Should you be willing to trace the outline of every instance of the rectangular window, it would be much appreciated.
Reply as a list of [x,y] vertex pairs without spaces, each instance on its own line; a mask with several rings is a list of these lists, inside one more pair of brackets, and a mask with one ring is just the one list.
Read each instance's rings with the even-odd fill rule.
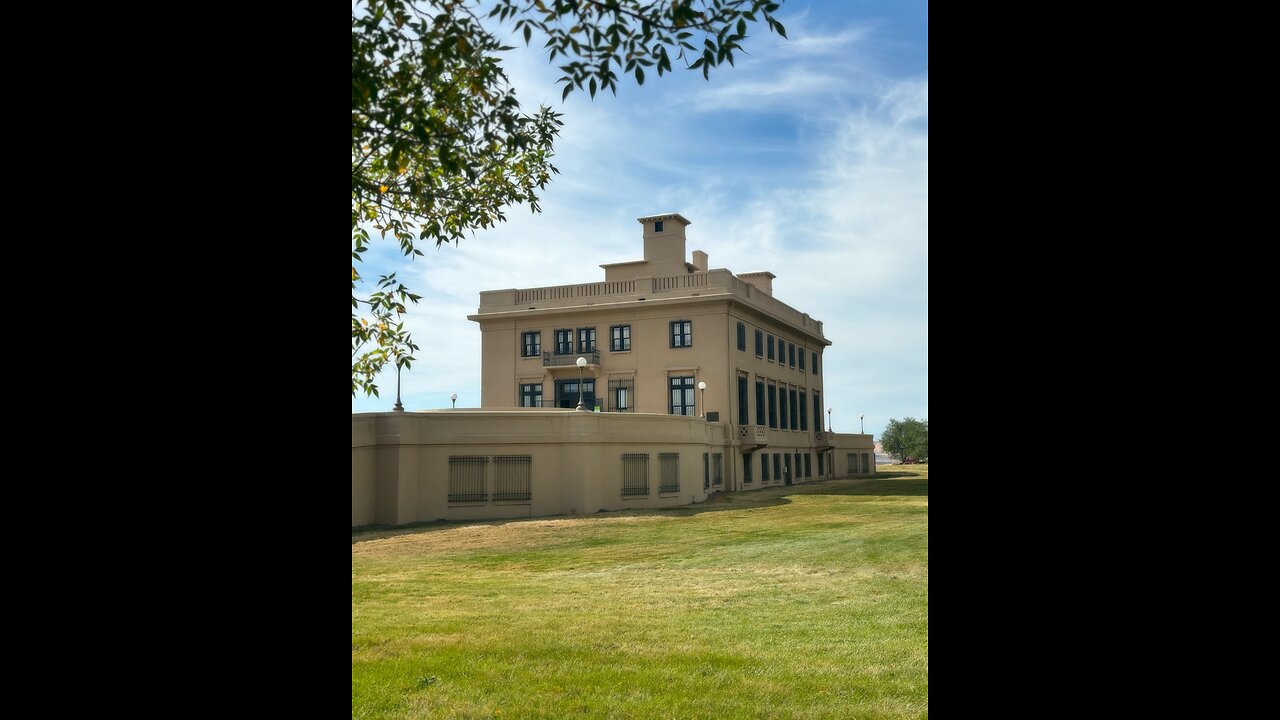
[[770,361],[774,361],[775,357],[775,353],[774,338],[772,335],[768,335],[767,340],[767,359]]
[[811,457],[811,453],[805,453],[803,457],[804,463],[804,476],[807,478],[812,477]]
[[773,474],[775,481],[782,480],[781,455],[777,453],[773,453]]
[[607,409],[614,412],[634,412],[634,378],[609,380],[609,396],[612,407]]
[[766,406],[765,397],[765,389],[763,381],[756,381],[755,385],[756,395],[756,425],[764,426],[766,422],[765,417]]
[[744,473],[744,485],[751,484],[752,482],[752,476],[751,453],[742,453]]
[[795,479],[792,468],[791,453],[783,454],[784,467],[783,465],[783,478],[785,483],[789,484],[793,483]]
[[824,476],[824,459],[825,453],[818,453],[817,458],[817,471],[819,476]]
[[714,453],[712,456],[712,486],[723,486],[723,458],[722,453]]
[[578,353],[584,353],[593,352],[596,348],[596,330],[593,326],[589,328],[578,328]]
[[659,453],[661,481],[659,493],[670,493],[679,492],[680,488],[679,479],[679,453]]
[[483,456],[449,456],[449,481],[448,502],[474,502],[487,500],[485,480],[488,458]]
[[709,453],[703,453],[704,475],[704,490],[708,490],[710,486]]
[[789,416],[790,421],[789,424],[790,429],[794,430],[798,428],[797,415],[797,390],[793,388],[789,392],[790,401],[789,408],[790,415]]
[[799,392],[799,412],[798,410],[801,431],[808,431],[807,410],[807,394],[803,388]]
[[737,323],[737,346],[740,351],[746,351],[746,331],[744,323]]
[[779,386],[779,403],[780,429],[785,430],[789,429],[788,422],[788,418],[787,391],[785,386]]
[[533,384],[520,384],[520,407],[542,407],[542,384],[537,383]]
[[664,227],[664,221],[655,221],[654,226],[654,232],[662,232]]
[[691,321],[683,320],[681,321],[673,321],[670,323],[671,341],[671,348],[691,347]]
[[630,325],[611,326],[611,351],[626,351],[631,349],[631,329]]
[[820,395],[818,392],[814,392],[813,397],[813,412],[815,431],[822,431],[823,427],[823,424],[821,420],[822,408],[820,399]]
[[515,501],[531,499],[531,456],[494,456],[494,488],[493,501]]
[[749,424],[748,392],[748,379],[744,376],[738,376],[738,421],[740,425],[745,425]]
[[623,467],[623,496],[647,496],[649,492],[647,468],[648,454],[634,454],[628,453],[622,455]]
[[770,478],[769,465],[769,453],[761,453],[762,460],[761,465],[761,483],[768,483]]
[[819,374],[819,365],[818,354],[814,351],[811,356],[811,368],[813,374]]
[[694,395],[694,378],[690,376],[670,377],[670,414],[692,416],[696,414]]
[[595,408],[595,379],[584,379],[580,386],[577,377],[570,380],[555,380],[556,398],[555,407],[570,409],[577,407],[580,400],[585,407],[589,409]]
[[854,453],[847,453],[847,474],[851,475],[853,474],[857,474],[858,460],[858,454]]
[[540,331],[531,331],[522,333],[522,357],[535,357],[540,356],[541,352],[540,345]]
[[805,372],[805,351],[802,347],[798,353],[798,368],[801,373]]
[[754,343],[755,355],[759,357],[764,357],[764,341],[763,343],[764,333],[760,330],[755,330],[754,335]]
[[775,429],[778,427],[777,422],[777,409],[776,402],[777,390],[774,384],[770,383],[768,387],[768,405],[769,427]]
[[788,343],[788,349],[789,367],[796,368],[796,346],[792,343]]
[[795,473],[794,478],[798,481],[802,476],[802,468],[801,457],[802,457],[800,453],[795,453],[795,457],[794,470]]
[[572,354],[572,329],[559,329],[555,331],[555,353],[561,355]]

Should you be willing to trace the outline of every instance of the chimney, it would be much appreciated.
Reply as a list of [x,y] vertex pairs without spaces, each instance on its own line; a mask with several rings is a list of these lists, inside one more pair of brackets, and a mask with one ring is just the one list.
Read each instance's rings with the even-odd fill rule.
[[685,227],[692,223],[678,213],[666,213],[637,218],[643,228],[643,247],[646,272],[656,277],[688,274],[685,252],[686,248]]
[[699,272],[706,273],[708,269],[708,254],[700,250],[695,250],[692,255],[692,264]]
[[772,296],[772,280],[777,276],[768,271],[757,271],[759,272],[742,273],[738,275],[739,279],[750,284],[767,295]]

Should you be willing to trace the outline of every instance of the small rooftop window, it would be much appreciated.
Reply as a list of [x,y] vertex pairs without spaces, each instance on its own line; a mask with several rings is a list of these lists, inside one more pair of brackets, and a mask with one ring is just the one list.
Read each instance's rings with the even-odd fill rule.
[[663,232],[663,221],[655,221],[654,226],[654,232]]

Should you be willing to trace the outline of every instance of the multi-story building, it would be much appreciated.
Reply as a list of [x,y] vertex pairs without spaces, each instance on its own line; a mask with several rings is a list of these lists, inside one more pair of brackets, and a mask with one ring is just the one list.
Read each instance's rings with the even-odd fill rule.
[[482,330],[482,408],[540,407],[585,408],[604,412],[705,415],[707,422],[728,424],[732,447],[726,463],[727,490],[826,476],[831,472],[830,441],[823,429],[823,350],[832,343],[824,337],[821,322],[772,297],[772,272],[760,271],[735,274],[725,269],[709,269],[707,253],[694,250],[691,263],[686,260],[686,217],[673,213],[637,218],[643,228],[643,260],[603,265],[603,282],[482,292],[478,312],[469,316]]

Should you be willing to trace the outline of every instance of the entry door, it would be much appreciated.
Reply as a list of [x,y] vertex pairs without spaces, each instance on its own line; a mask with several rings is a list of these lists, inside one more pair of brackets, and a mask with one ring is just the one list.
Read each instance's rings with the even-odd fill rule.
[[[577,407],[579,400],[579,382],[577,379],[556,381],[556,407],[572,409]],[[595,404],[594,379],[583,379],[582,384],[582,398],[585,406],[589,409],[593,409]]]

